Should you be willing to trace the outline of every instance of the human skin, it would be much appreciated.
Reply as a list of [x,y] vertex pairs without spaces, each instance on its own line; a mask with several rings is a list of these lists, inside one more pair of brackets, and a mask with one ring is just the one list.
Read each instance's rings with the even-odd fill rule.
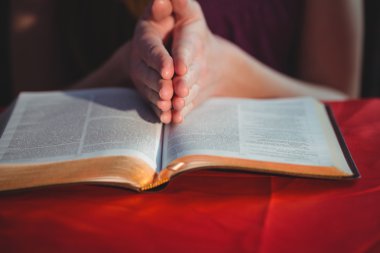
[[[181,123],[189,112],[208,98],[216,96],[259,98],[309,96],[325,100],[342,99],[359,96],[359,84],[363,26],[361,14],[361,2],[354,0],[308,0],[305,9],[305,21],[299,55],[297,76],[293,78],[278,72],[265,65],[230,42],[213,34],[208,28],[202,11],[198,3],[192,0],[154,0],[138,23],[134,38],[121,47],[105,64],[92,74],[78,83],[77,87],[88,87],[100,83],[107,83],[118,85],[132,81],[137,89],[151,104],[157,115],[163,123]],[[167,49],[168,36],[173,40],[171,50]]]

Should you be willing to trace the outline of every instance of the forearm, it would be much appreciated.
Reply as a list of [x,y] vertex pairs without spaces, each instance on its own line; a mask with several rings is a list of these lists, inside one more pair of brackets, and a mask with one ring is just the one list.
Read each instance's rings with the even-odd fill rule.
[[360,94],[360,87],[361,65],[363,42],[363,18],[362,1],[352,0],[310,0],[305,3],[305,10],[303,28],[300,34],[300,39],[298,53],[298,58],[297,75],[300,79],[312,82],[325,84],[342,91],[352,97],[358,97]]
[[235,45],[220,38],[216,37],[218,46],[216,50],[222,50],[226,60],[222,64],[223,77],[219,80],[220,84],[216,90],[215,96],[229,96],[242,97],[261,98],[282,97],[305,96],[311,96],[320,99],[343,99],[348,97],[345,93],[328,87],[323,84],[312,83],[289,77],[268,67],[246,53]]
[[96,87],[117,86],[126,86],[131,84],[129,73],[129,65],[128,60],[130,59],[129,55],[130,47],[130,42],[127,42],[114,53],[106,62],[93,72],[87,76],[72,85],[71,88],[77,89],[78,88],[92,88]]

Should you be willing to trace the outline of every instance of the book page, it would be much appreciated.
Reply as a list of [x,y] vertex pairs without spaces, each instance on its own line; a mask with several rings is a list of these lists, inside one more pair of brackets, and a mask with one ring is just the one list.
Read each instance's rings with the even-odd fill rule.
[[282,163],[305,165],[330,166],[334,165],[329,144],[325,137],[324,130],[319,119],[319,115],[316,111],[316,102],[310,98],[274,99],[270,100],[232,99],[215,98],[208,101],[188,115],[183,124],[168,127],[165,129],[164,150],[164,165],[177,158],[187,155],[213,155]]
[[12,115],[0,140],[0,163],[30,163],[53,162],[103,156],[129,155],[138,157],[144,160],[153,168],[160,168],[161,150],[160,151],[162,126],[150,108],[140,97],[137,93],[131,90],[113,88],[115,89],[100,89],[59,92],[21,93]]

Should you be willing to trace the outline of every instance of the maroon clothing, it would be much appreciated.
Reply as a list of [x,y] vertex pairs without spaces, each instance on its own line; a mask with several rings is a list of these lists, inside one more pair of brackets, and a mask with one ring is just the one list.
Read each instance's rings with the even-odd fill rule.
[[221,36],[233,42],[241,48],[267,65],[284,73],[291,74],[294,72],[294,64],[296,60],[296,50],[299,39],[303,16],[303,0],[220,0],[199,0],[208,24],[212,32]]

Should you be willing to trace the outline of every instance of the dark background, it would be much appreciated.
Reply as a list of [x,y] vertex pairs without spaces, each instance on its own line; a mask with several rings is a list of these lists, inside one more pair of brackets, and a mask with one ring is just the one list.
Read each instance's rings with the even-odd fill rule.
[[10,103],[10,96],[11,92],[10,91],[11,84],[10,71],[10,66],[9,62],[10,56],[9,54],[10,50],[9,39],[7,35],[9,34],[9,13],[10,1],[0,0],[0,106],[4,106]]
[[362,97],[380,97],[380,0],[365,0],[365,32],[363,61],[362,84]]
[[[364,0],[365,22],[365,31],[363,59],[362,80],[362,88],[361,95],[363,98],[372,97],[380,97],[380,0]],[[0,2],[0,85],[0,106],[5,106],[11,102],[10,89],[12,82],[10,72],[10,58],[9,51],[10,53],[9,36],[9,15],[10,1],[2,0]]]

